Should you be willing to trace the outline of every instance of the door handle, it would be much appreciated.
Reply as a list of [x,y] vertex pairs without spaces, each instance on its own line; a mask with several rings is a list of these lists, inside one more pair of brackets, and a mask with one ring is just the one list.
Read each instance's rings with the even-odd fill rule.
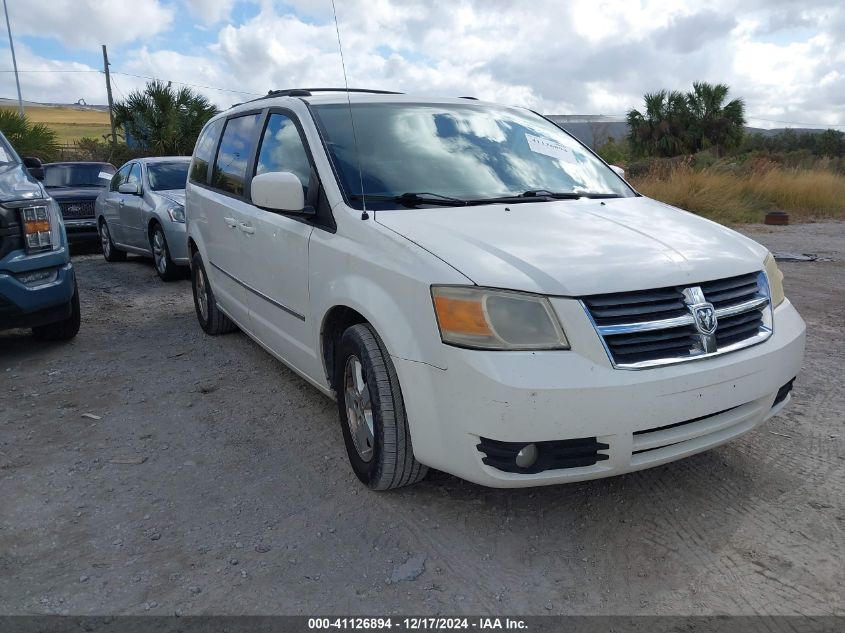
[[255,231],[254,227],[246,223],[240,223],[240,230],[245,233],[249,234],[253,234],[256,232]]
[[223,217],[224,221],[227,225],[228,227],[232,228],[236,228],[237,226],[237,222],[235,218],[229,217]]

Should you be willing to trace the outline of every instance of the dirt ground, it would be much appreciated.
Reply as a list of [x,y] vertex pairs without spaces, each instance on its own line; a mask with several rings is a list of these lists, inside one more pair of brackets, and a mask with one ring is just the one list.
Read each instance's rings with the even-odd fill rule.
[[84,319],[80,335],[70,344],[39,344],[23,332],[0,333],[0,613],[143,614],[707,614],[845,614],[845,388],[845,222],[779,228],[755,227],[747,231],[772,249],[814,253],[833,261],[783,264],[787,293],[808,323],[808,354],[788,412],[727,446],[666,466],[608,480],[524,490],[489,490],[436,472],[420,485],[389,493],[370,493],[359,484],[347,463],[334,404],[240,334],[210,339],[196,325],[189,282],[160,283],[149,261],[131,257],[126,263],[108,264],[95,254],[76,256]]

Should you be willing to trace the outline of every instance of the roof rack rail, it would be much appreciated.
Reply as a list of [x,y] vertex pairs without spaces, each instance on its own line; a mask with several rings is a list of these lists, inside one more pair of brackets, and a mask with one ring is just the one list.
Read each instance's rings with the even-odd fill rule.
[[341,88],[293,88],[295,89],[273,90],[269,91],[265,98],[285,96],[297,97],[306,96],[310,96],[315,92],[348,92],[357,93],[380,94],[404,94],[399,92],[373,89]]

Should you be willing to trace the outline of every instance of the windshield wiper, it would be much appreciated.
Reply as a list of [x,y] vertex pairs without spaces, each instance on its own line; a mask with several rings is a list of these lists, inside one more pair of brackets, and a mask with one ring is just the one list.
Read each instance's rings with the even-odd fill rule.
[[597,199],[615,198],[623,197],[615,193],[601,193],[579,192],[553,192],[546,190],[540,189],[538,190],[529,190],[520,195],[526,197],[544,197],[554,199],[576,199],[580,198]]
[[466,206],[468,201],[439,194],[422,192],[420,193],[404,193],[396,196],[388,195],[367,195],[354,194],[349,197],[355,200],[368,200],[384,202],[394,202],[407,207],[415,207],[421,205],[462,206]]

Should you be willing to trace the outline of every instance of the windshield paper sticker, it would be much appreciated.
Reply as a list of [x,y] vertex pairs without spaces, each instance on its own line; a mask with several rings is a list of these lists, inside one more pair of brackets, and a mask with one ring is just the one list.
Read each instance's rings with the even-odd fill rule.
[[572,164],[578,163],[572,150],[567,147],[550,140],[535,136],[526,133],[525,136],[531,151],[564,161]]
[[98,178],[106,180],[111,180],[112,176],[113,175],[105,172],[99,172],[98,177]]

